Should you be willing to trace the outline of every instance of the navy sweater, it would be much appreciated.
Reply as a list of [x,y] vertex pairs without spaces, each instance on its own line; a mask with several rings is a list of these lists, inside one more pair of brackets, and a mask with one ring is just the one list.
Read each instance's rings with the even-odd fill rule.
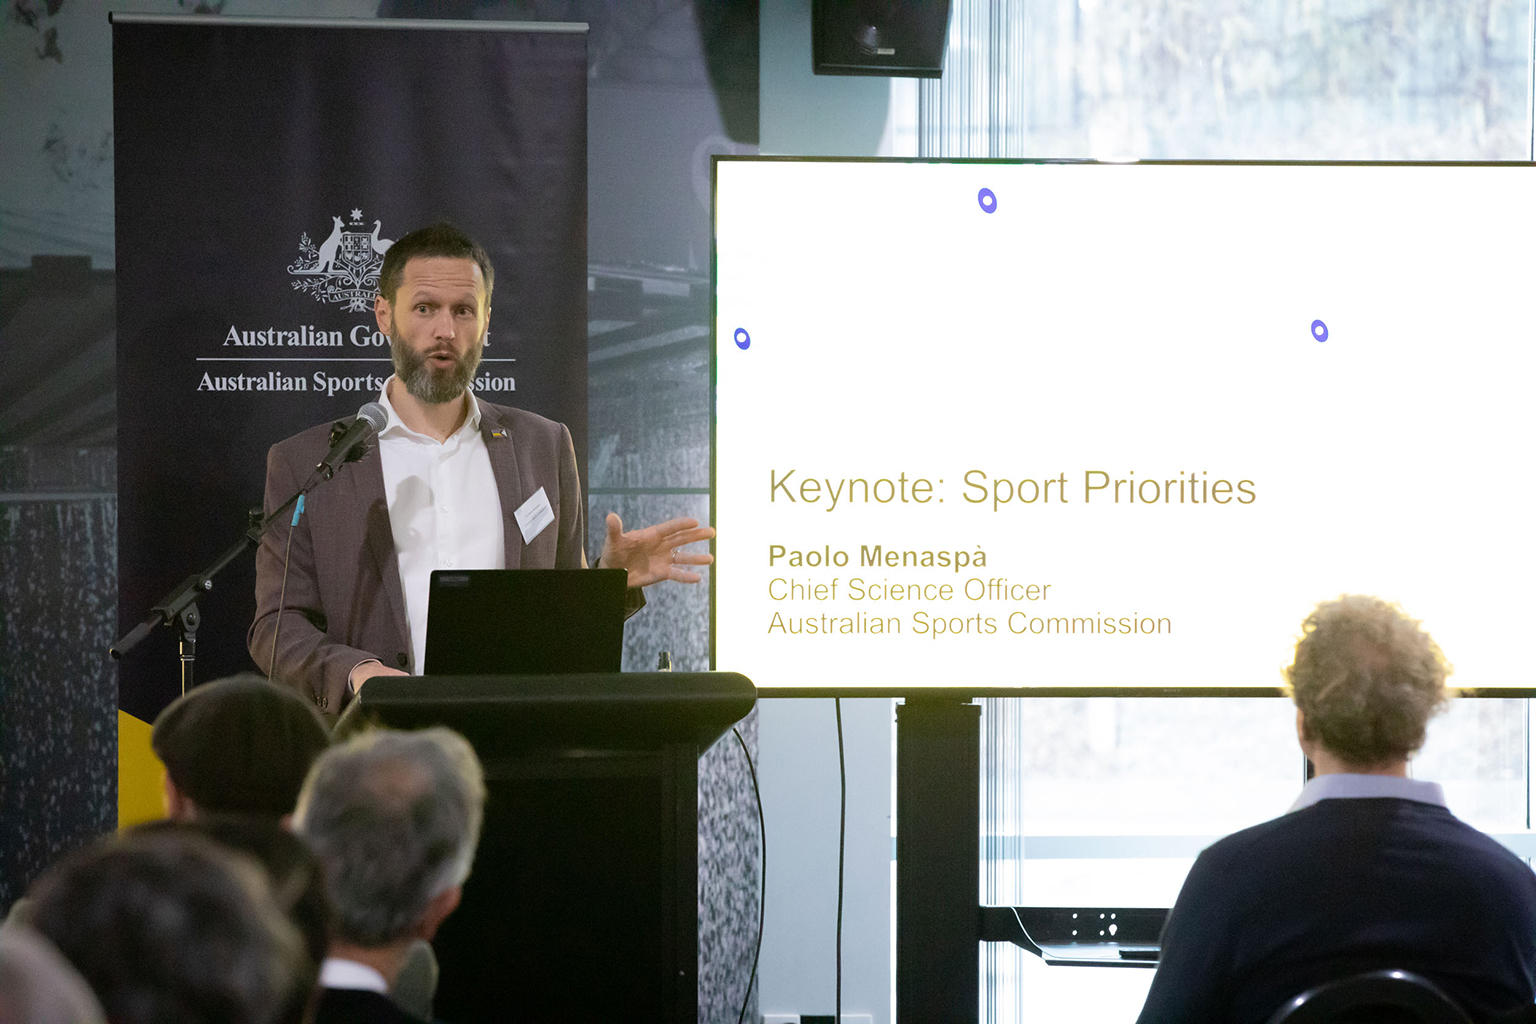
[[1225,838],[1203,852],[1189,874],[1165,925],[1162,957],[1138,1024],[1262,1024],[1286,1000],[1321,983],[1369,970],[1389,968],[1414,971],[1436,983],[1477,1022],[1531,1003],[1536,994],[1536,874],[1504,847],[1436,805],[1397,798],[1328,799]]

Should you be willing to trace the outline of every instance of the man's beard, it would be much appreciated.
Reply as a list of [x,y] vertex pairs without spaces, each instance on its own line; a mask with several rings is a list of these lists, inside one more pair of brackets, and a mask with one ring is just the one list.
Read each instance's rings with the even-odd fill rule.
[[410,394],[422,402],[435,405],[450,402],[460,397],[467,388],[480,362],[480,345],[474,345],[449,368],[437,369],[427,365],[426,359],[435,351],[451,351],[443,348],[419,354],[400,338],[398,330],[392,329],[390,337],[392,359],[396,376],[401,380]]

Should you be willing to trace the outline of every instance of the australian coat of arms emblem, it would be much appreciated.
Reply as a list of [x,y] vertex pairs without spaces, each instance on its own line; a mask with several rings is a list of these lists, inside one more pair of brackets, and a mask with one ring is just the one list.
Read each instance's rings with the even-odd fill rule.
[[300,245],[301,257],[286,268],[296,279],[291,283],[294,289],[312,294],[317,301],[343,304],[347,312],[366,312],[372,309],[377,289],[377,280],[385,253],[394,240],[380,238],[381,221],[375,220],[371,232],[363,230],[362,210],[354,208],[350,213],[350,223],[344,223],[341,217],[333,216],[333,227],[323,242],[315,245],[307,232],[301,234]]

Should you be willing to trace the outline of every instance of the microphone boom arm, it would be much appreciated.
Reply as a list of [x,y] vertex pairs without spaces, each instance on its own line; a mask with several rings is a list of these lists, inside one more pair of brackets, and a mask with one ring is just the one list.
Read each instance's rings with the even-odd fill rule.
[[188,576],[152,607],[144,619],[108,649],[112,659],[119,660],[140,643],[159,625],[181,624],[181,677],[183,694],[193,685],[193,667],[195,660],[196,631],[201,619],[195,601],[203,593],[212,589],[214,577],[249,548],[258,545],[270,526],[285,515],[298,501],[316,486],[331,479],[354,447],[363,441],[370,429],[376,430],[381,427],[382,408],[375,403],[369,403],[363,407],[349,432],[356,431],[352,438],[341,438],[348,443],[334,445],[300,489],[273,511],[258,520],[253,509],[251,524],[244,532],[240,540],[225,550],[204,571]]

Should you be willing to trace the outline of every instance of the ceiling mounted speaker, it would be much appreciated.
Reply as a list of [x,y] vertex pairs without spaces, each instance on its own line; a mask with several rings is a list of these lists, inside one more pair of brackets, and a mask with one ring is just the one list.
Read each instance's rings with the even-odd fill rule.
[[950,7],[950,0],[812,0],[814,70],[816,74],[938,78],[942,73]]

